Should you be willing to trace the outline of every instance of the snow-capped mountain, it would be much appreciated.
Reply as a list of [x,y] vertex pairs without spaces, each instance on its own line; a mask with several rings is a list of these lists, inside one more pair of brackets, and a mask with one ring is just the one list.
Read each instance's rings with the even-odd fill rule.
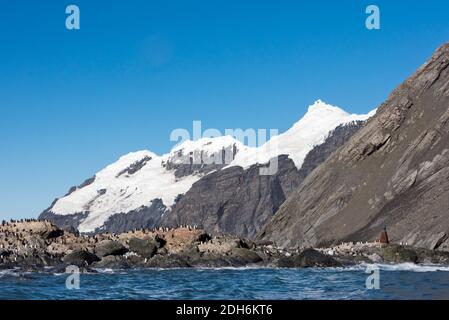
[[275,136],[264,144],[257,148],[250,148],[236,155],[234,161],[230,164],[240,166],[245,168],[258,163],[267,163],[273,158],[281,154],[289,156],[294,162],[298,169],[301,167],[306,156],[314,147],[323,143],[331,131],[341,124],[345,124],[357,121],[364,121],[373,115],[375,110],[366,115],[349,114],[340,108],[328,104],[318,99],[313,105],[309,106],[307,113],[286,132]]
[[[318,100],[310,107],[304,117],[296,123],[286,132],[274,137],[259,147],[247,147],[231,136],[211,138],[203,138],[196,141],[186,141],[175,147],[168,154],[159,155],[147,150],[135,152],[126,155],[97,173],[81,185],[70,190],[68,194],[57,200],[45,211],[41,214],[41,218],[50,219],[60,225],[76,227],[80,232],[93,232],[101,230],[117,230],[141,226],[147,227],[170,223],[180,223],[179,212],[176,219],[170,219],[171,212],[176,210],[177,203],[196,183],[210,175],[222,177],[230,170],[242,170],[237,174],[243,174],[252,167],[267,163],[273,158],[284,155],[293,162],[296,171],[301,168],[308,153],[316,146],[323,144],[333,130],[342,125],[363,121],[372,115],[354,115]],[[152,217],[151,222],[140,223],[149,217]],[[194,224],[202,225],[205,221],[198,221]],[[286,198],[285,189],[281,198]],[[199,198],[197,204],[202,205]]]
[[[151,205],[153,199],[161,199],[165,207],[172,207],[178,195],[186,193],[194,183],[202,177],[201,169],[207,168],[205,160],[219,154],[224,150],[232,148],[238,150],[246,148],[239,142],[231,137],[221,137],[217,138],[204,138],[194,142],[188,141],[175,148],[168,154],[159,156],[147,150],[130,153],[122,157],[116,162],[97,173],[90,183],[75,189],[66,196],[56,201],[50,211],[57,215],[70,215],[88,212],[88,216],[81,223],[78,228],[80,232],[93,232],[97,228],[101,227],[110,216],[119,213],[124,213]],[[200,155],[203,162],[198,164],[198,169],[186,175],[178,173],[180,169],[191,166],[186,158]]]

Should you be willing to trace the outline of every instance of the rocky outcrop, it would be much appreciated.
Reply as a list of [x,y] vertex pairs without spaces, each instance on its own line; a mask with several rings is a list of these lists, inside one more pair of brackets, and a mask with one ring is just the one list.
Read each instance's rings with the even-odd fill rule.
[[62,258],[62,261],[68,265],[73,265],[82,266],[84,267],[90,265],[96,261],[100,261],[99,257],[92,253],[85,250],[79,250],[69,253]]
[[0,269],[19,269],[32,271],[65,272],[65,268],[71,265],[79,266],[80,271],[95,272],[97,268],[125,269],[138,268],[243,267],[249,266],[294,268],[323,267],[339,267],[362,262],[373,263],[394,263],[409,262],[416,263],[449,264],[449,253],[406,246],[390,245],[383,245],[379,243],[345,243],[338,246],[325,249],[299,248],[288,250],[268,244],[263,244],[229,235],[211,236],[202,230],[187,228],[144,230],[113,234],[78,235],[66,232],[62,236],[48,238],[37,230],[56,227],[43,221],[4,223],[0,228]]
[[3,223],[0,229],[0,268],[23,268],[27,270],[42,270],[46,267],[52,267],[60,272],[62,266],[75,265],[85,270],[93,268],[112,268],[117,269],[163,267],[226,266],[245,266],[264,262],[260,256],[244,240],[227,236],[213,238],[202,230],[187,228],[148,230],[133,231],[117,234],[106,233],[87,236],[61,232],[57,237],[48,237],[46,230],[61,230],[47,221],[27,221],[19,222]]
[[129,251],[134,252],[140,256],[147,259],[153,257],[156,253],[159,247],[159,243],[155,240],[150,238],[151,239],[149,239],[132,238],[129,242]]
[[448,249],[449,219],[449,62],[449,43],[437,50],[433,56],[412,76],[399,86],[380,107],[376,115],[362,128],[354,134],[348,142],[308,176],[297,191],[286,201],[257,238],[272,241],[284,247],[303,245],[326,246],[344,241],[368,241],[376,239],[383,227],[388,226],[390,242],[434,249]]
[[279,267],[288,268],[299,268],[322,267],[340,267],[343,265],[335,260],[335,259],[312,248],[308,248],[295,255],[285,256],[279,259],[278,264]]
[[240,265],[244,266],[250,264],[255,264],[264,260],[255,252],[251,250],[244,248],[234,248],[229,254],[230,259],[233,265]]
[[382,257],[384,261],[392,263],[396,263],[409,262],[414,263],[418,262],[418,257],[417,253],[413,249],[401,246],[393,245],[389,245],[391,246],[386,246],[382,249],[381,254]]
[[128,269],[132,267],[132,263],[126,257],[122,256],[113,255],[109,255],[104,257],[100,260],[93,263],[92,266],[94,268],[98,268],[102,269],[106,268],[111,269]]
[[96,245],[95,250],[95,254],[100,258],[108,256],[120,256],[125,254],[128,250],[124,245],[117,241],[109,240],[104,240],[102,241]]
[[77,230],[81,222],[88,216],[88,212],[79,213],[68,215],[57,215],[53,214],[49,208],[39,215],[39,220],[46,220],[50,221],[56,225],[61,229],[68,230]]
[[351,137],[356,132],[365,124],[365,121],[356,121],[339,126],[331,132],[323,144],[318,145],[313,148],[306,156],[303,164],[299,170],[299,175],[301,182],[316,168],[322,163],[335,151],[340,147],[346,143]]
[[152,157],[148,156],[146,156],[141,159],[133,163],[129,166],[123,170],[119,172],[116,176],[117,177],[119,177],[123,175],[128,175],[126,176],[132,175],[139,171],[140,170],[151,160],[152,160]]
[[209,154],[200,150],[196,150],[188,152],[184,152],[184,150],[179,150],[169,159],[168,159],[164,165],[167,170],[174,170],[175,177],[180,178],[194,174],[206,174],[215,170],[219,170],[230,164],[239,150],[235,144],[223,148],[216,153]]

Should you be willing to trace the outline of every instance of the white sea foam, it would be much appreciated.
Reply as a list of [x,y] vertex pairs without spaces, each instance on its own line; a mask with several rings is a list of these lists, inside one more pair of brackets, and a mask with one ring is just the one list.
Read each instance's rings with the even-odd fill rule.
[[428,264],[424,265],[420,265],[411,263],[402,263],[400,264],[391,265],[387,264],[383,264],[379,265],[379,266],[381,270],[392,271],[403,271],[424,272],[431,272],[440,271],[449,272],[449,266],[437,265]]
[[415,264],[411,263],[389,264],[369,264],[363,263],[356,265],[347,267],[337,268],[328,268],[327,270],[331,271],[335,270],[348,271],[361,271],[365,270],[370,266],[376,266],[382,271],[400,271],[423,272],[435,272],[439,271],[444,272],[449,272],[449,266],[432,264]]

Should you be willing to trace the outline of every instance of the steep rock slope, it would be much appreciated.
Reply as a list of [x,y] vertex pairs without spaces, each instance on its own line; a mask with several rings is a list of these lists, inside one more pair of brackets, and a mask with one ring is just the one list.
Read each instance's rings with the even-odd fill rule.
[[385,225],[388,229],[390,240],[416,246],[448,249],[449,220],[449,43],[437,50],[429,61],[424,64],[418,71],[392,92],[387,101],[380,106],[376,115],[344,145],[308,176],[298,190],[286,201],[257,238],[273,241],[282,246],[323,245],[347,240],[356,241],[374,240]]

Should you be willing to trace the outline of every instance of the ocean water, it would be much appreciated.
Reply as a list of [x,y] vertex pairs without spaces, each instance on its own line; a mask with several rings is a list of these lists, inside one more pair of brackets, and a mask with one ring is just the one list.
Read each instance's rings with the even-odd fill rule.
[[379,289],[366,289],[366,281],[368,276],[365,265],[347,268],[318,269],[270,269],[266,268],[218,269],[155,269],[124,271],[100,270],[96,273],[80,274],[80,289],[69,290],[66,286],[67,274],[35,273],[24,273],[19,270],[0,270],[0,299],[171,299],[339,299],[449,299],[449,268],[437,266],[418,266],[409,264],[399,265],[379,265]]

